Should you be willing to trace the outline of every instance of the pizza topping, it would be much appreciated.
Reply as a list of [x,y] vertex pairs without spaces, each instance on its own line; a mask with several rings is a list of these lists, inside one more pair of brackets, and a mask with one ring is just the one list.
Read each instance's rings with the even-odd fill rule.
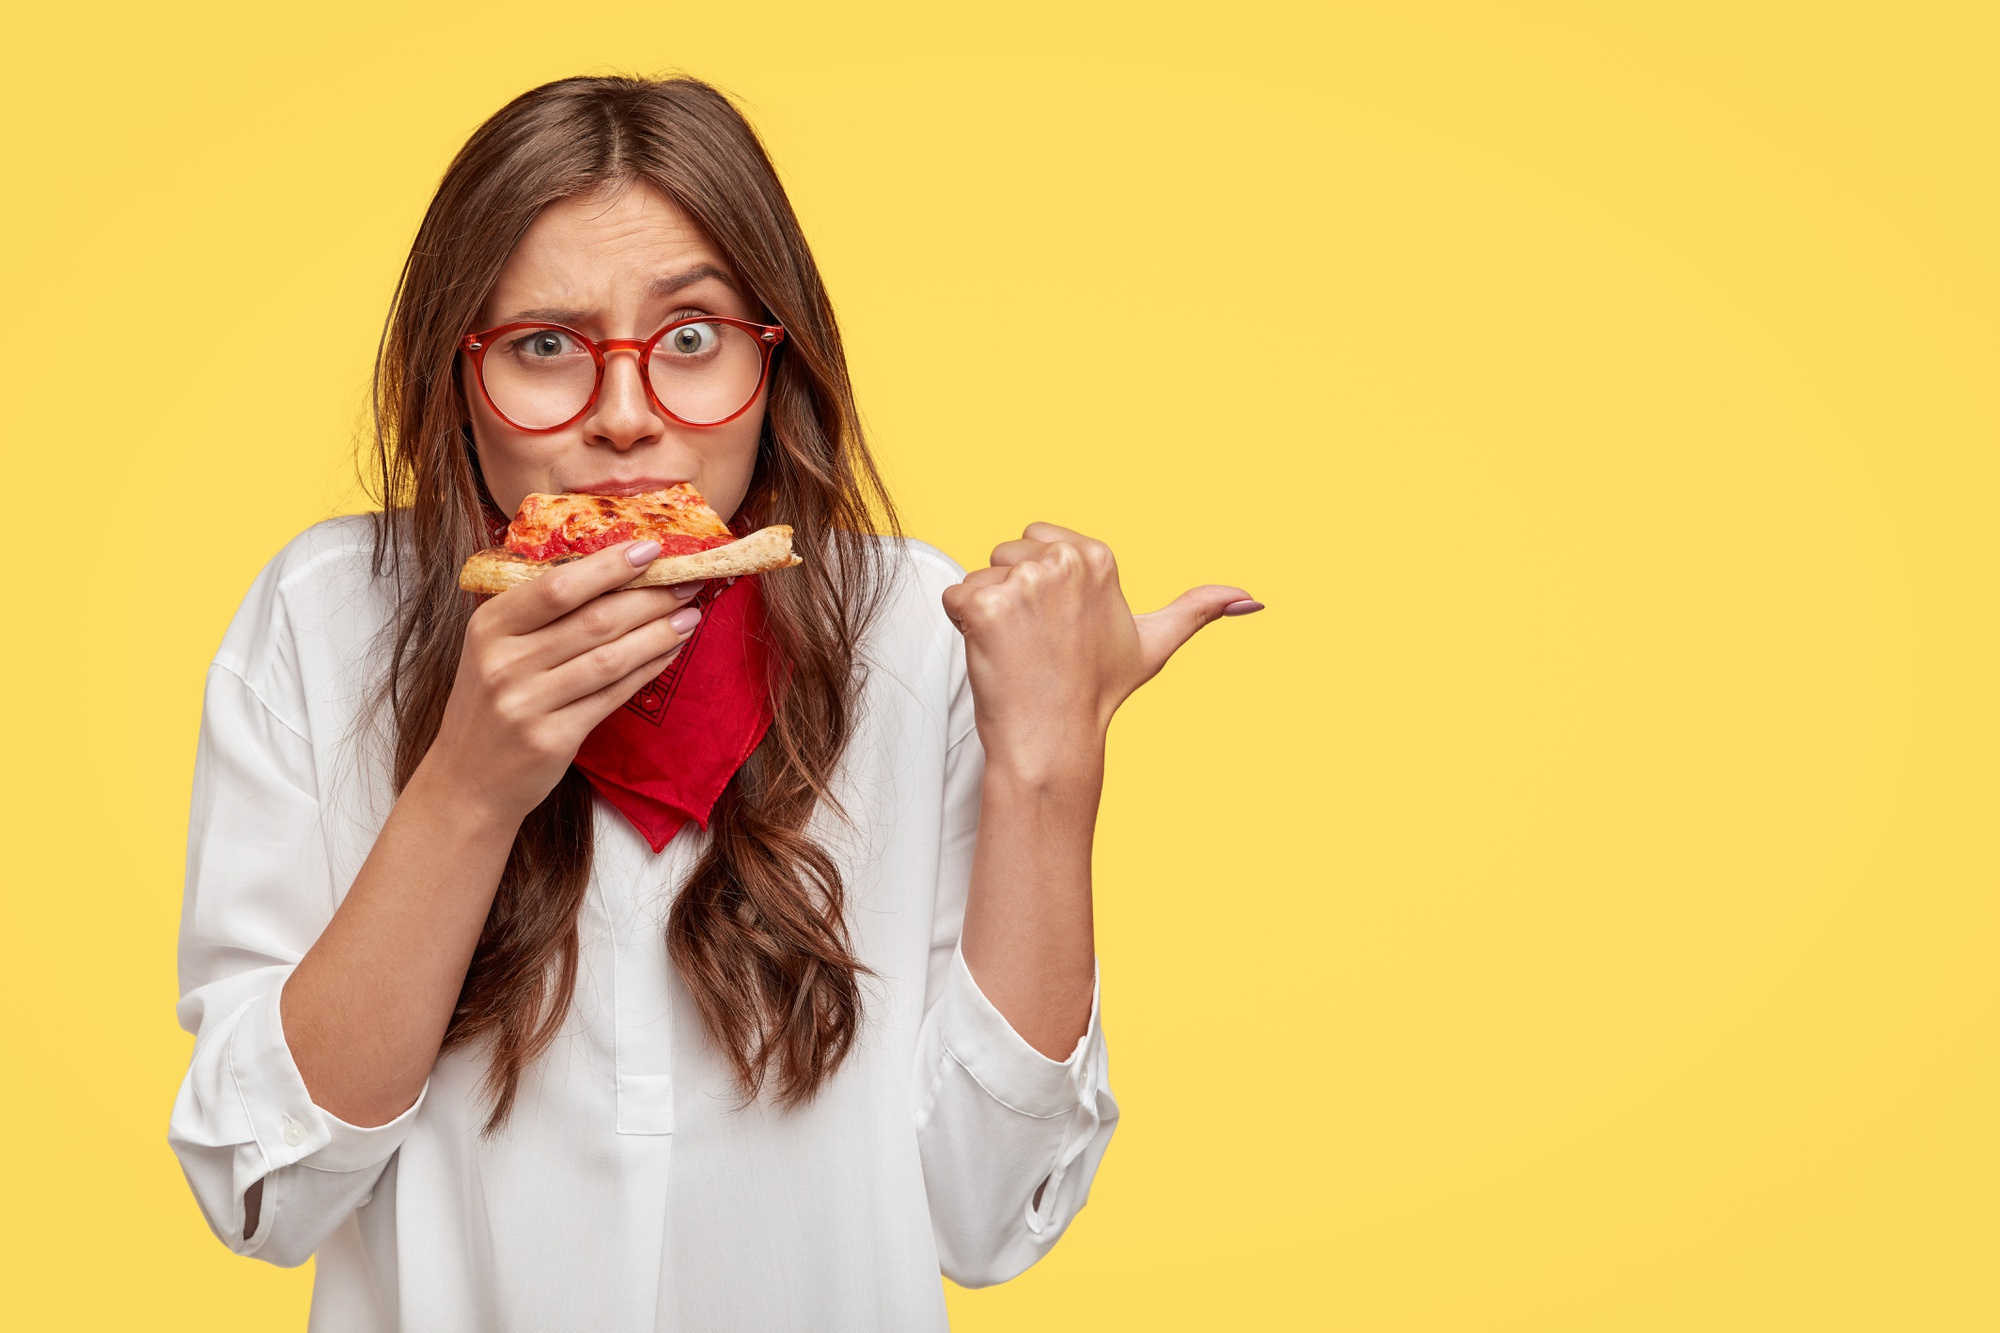
[[725,545],[736,539],[729,529],[691,486],[681,483],[661,490],[633,496],[611,496],[588,494],[529,494],[506,531],[504,549],[524,558],[543,561],[591,553],[625,541],[649,539],[660,542],[662,557],[684,555]]

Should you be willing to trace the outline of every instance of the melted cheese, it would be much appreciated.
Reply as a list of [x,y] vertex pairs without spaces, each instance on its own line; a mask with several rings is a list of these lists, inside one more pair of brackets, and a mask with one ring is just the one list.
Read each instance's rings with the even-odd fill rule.
[[545,560],[593,552],[625,541],[650,539],[660,542],[663,556],[683,555],[724,545],[735,539],[730,530],[692,487],[683,483],[662,490],[628,497],[581,494],[529,494],[508,528],[504,548],[531,560]]

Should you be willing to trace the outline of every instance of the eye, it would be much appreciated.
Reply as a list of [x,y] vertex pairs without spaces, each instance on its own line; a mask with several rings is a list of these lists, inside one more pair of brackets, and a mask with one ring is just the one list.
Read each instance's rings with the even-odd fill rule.
[[549,359],[573,354],[580,350],[578,343],[572,336],[559,329],[537,329],[525,333],[510,342],[508,350],[527,359]]
[[720,340],[720,329],[712,323],[695,323],[681,326],[672,330],[663,341],[672,353],[682,356],[698,356],[712,351]]

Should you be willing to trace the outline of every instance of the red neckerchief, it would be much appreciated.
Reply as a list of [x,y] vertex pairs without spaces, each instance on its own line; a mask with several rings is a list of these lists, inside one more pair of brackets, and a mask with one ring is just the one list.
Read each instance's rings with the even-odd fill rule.
[[773,719],[771,684],[772,653],[759,581],[754,575],[711,586],[695,599],[704,616],[672,663],[653,681],[603,721],[587,736],[574,761],[602,796],[627,818],[659,853],[690,819],[706,830],[710,812],[725,787],[760,742]]
[[[626,817],[659,853],[690,819],[705,830],[715,801],[766,733],[773,718],[771,688],[772,655],[759,579],[746,577],[708,585],[692,602],[704,615],[676,658],[659,676],[597,726],[585,740],[574,761],[600,794]],[[489,503],[482,505],[493,545],[504,544],[508,519]]]

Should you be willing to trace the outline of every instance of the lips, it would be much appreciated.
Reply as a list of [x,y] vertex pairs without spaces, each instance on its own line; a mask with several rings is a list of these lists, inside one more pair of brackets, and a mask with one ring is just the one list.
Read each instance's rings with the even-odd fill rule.
[[626,479],[615,479],[566,487],[566,493],[588,494],[621,497],[627,497],[661,490],[674,485],[681,484],[679,480],[654,477],[641,477]]

